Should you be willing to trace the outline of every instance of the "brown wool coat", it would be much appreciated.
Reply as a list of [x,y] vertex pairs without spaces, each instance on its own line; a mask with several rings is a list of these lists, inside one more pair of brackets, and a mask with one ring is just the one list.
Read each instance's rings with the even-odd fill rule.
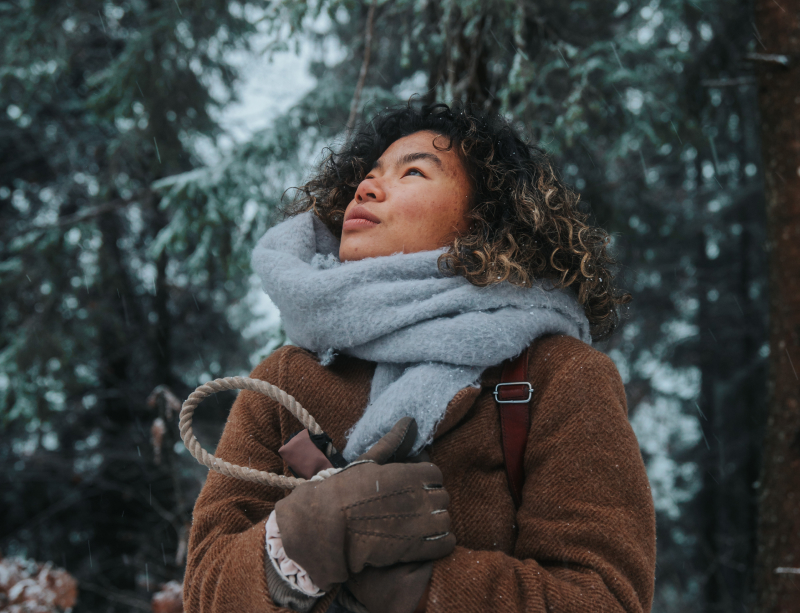
[[[639,448],[627,418],[625,392],[617,370],[609,357],[568,336],[551,336],[533,343],[528,377],[535,390],[525,462],[526,477],[521,507],[515,512],[504,467],[498,409],[491,394],[500,376],[500,366],[485,371],[481,389],[465,388],[449,403],[430,450],[431,460],[441,468],[451,500],[449,510],[458,544],[453,554],[435,562],[427,609],[428,613],[453,612],[521,611],[548,613],[648,612],[652,603],[655,561],[655,518],[650,490]],[[265,520],[284,491],[241,481],[211,472],[194,508],[184,591],[186,611],[193,613],[248,613],[282,611],[269,596],[265,573]],[[367,403],[374,364],[340,355],[329,368],[321,367],[313,354],[291,345],[275,352],[255,368],[250,377],[266,380],[294,395],[342,450],[346,434]],[[276,452],[282,441],[302,426],[274,401],[252,391],[242,391],[236,399],[216,453],[224,460],[267,471],[290,473]],[[324,613],[334,595],[334,590],[314,606],[313,613]]]

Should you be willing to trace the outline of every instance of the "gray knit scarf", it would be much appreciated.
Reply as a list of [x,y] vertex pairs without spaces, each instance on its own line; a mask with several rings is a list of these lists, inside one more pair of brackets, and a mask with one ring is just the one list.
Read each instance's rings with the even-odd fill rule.
[[519,354],[539,336],[556,333],[567,334],[590,344],[589,324],[582,309],[570,292],[548,289],[541,283],[525,289],[504,282],[479,289],[464,278],[442,274],[436,263],[443,250],[393,255],[341,263],[338,259],[339,242],[311,211],[292,217],[270,229],[258,242],[250,260],[265,290],[280,311],[287,335],[292,342],[319,355],[323,365],[329,364],[337,352],[377,363],[368,406],[349,434],[344,456],[350,461],[365,451],[405,415],[415,417],[420,431],[413,452],[429,444],[450,400],[462,388],[478,385],[483,370]]

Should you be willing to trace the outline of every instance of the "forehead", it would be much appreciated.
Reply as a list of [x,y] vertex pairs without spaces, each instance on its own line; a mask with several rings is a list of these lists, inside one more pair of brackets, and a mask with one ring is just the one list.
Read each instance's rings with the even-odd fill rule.
[[449,137],[430,131],[420,131],[394,141],[384,152],[376,165],[382,166],[399,163],[410,154],[419,153],[427,153],[435,155],[442,163],[444,167],[461,166],[461,161],[451,145]]

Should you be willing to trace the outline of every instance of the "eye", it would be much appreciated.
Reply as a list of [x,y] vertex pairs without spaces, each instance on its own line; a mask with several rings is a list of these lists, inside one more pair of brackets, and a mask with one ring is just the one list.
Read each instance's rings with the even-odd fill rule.
[[[415,168],[410,168],[412,169],[407,170],[404,176],[421,176],[424,177],[425,175],[419,170]],[[412,175],[412,173],[417,173],[414,175]]]

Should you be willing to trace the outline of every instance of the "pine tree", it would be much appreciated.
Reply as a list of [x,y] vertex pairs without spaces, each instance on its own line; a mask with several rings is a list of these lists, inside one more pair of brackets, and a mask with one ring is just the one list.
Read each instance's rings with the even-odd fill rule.
[[[0,230],[3,329],[0,341],[0,405],[3,426],[1,523],[4,551],[62,562],[80,582],[80,608],[130,608],[160,581],[181,576],[180,549],[197,489],[197,476],[171,457],[176,427],[173,420],[161,443],[170,444],[161,463],[155,463],[151,427],[157,418],[169,417],[169,387],[180,396],[205,371],[249,367],[242,346],[227,343],[233,335],[222,315],[225,305],[218,294],[228,280],[212,265],[190,279],[183,262],[150,251],[154,239],[168,221],[151,182],[198,166],[193,141],[218,133],[211,113],[229,96],[234,76],[225,60],[225,51],[242,45],[253,24],[230,12],[228,2],[173,0],[97,4],[78,0],[57,3],[30,0],[0,4],[3,67],[0,73],[0,203],[4,222]],[[228,247],[222,242],[215,247],[215,261],[225,262]],[[231,286],[225,299],[238,297]],[[219,93],[211,94],[211,78]]]

